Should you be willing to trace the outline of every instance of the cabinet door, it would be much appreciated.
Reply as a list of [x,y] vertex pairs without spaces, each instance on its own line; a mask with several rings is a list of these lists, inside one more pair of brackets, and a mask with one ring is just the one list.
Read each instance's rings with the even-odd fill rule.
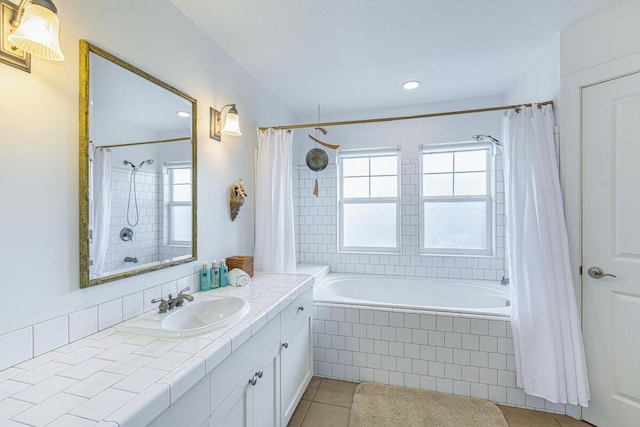
[[282,410],[282,425],[286,426],[289,421],[313,374],[312,346],[311,333],[311,317],[308,317],[305,321],[301,322],[283,338],[281,352],[281,388]]
[[254,427],[276,427],[280,425],[280,390],[279,386],[280,372],[279,347],[275,344],[259,364],[255,372],[258,377],[255,386],[252,386],[253,390],[253,399]]
[[211,416],[211,427],[254,427],[253,413],[254,397],[254,387],[250,384],[255,374],[254,370],[251,370],[242,381],[223,402]]

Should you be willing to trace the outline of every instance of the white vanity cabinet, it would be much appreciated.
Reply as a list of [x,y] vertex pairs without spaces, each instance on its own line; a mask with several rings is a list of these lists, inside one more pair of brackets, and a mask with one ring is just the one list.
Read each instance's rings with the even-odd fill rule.
[[[286,427],[313,374],[311,314],[313,305],[311,288],[294,299],[268,321],[257,321],[249,326],[249,332],[238,331],[236,337],[251,332],[251,337],[234,348],[232,339],[232,352],[191,389],[152,422],[153,427],[167,427],[176,425],[218,427]],[[202,425],[204,417],[208,420]],[[258,328],[261,322],[264,326]]]
[[261,362],[244,377],[239,385],[234,389],[214,412],[211,418],[211,426],[230,427],[275,427],[280,425],[280,405],[278,392],[279,370],[280,365],[278,346],[273,346]]
[[283,311],[281,319],[281,329],[283,334],[280,351],[280,372],[281,384],[280,382],[282,426],[287,425],[313,375],[311,310],[313,305],[311,289],[301,295]]

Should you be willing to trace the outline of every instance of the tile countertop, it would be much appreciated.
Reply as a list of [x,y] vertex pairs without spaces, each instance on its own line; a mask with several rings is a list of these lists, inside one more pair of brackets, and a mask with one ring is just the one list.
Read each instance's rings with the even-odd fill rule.
[[149,422],[165,410],[266,324],[299,295],[313,286],[314,282],[328,273],[328,267],[301,265],[298,271],[306,274],[270,274],[257,272],[250,286],[240,288],[230,287],[208,291],[206,295],[237,296],[247,299],[251,305],[250,311],[239,322],[202,335],[180,338],[168,338],[119,332],[117,325],[4,370],[0,372],[0,427],[31,426],[48,426],[57,427],[94,426],[113,427],[140,424],[141,418]]

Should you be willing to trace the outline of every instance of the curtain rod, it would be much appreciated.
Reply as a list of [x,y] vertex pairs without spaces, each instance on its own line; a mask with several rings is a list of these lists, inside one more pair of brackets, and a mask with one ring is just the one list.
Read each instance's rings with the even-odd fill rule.
[[409,116],[392,117],[371,119],[329,122],[308,124],[288,125],[284,126],[264,127],[258,127],[262,131],[272,129],[294,129],[305,128],[324,127],[344,125],[362,124],[393,121],[426,118],[444,116],[466,114],[487,112],[514,109],[518,110],[522,107],[530,107],[535,104],[540,108],[544,105],[553,105],[553,100],[543,102],[534,104],[533,103],[484,108],[478,109],[451,111]]
[[[191,140],[191,137],[183,137],[181,138],[177,138],[161,140],[149,141],[141,142],[137,142],[122,144],[110,145],[96,146],[96,148],[115,148],[120,147],[133,146],[151,144],[162,143],[182,141],[187,140]],[[89,142],[92,143],[92,141]]]

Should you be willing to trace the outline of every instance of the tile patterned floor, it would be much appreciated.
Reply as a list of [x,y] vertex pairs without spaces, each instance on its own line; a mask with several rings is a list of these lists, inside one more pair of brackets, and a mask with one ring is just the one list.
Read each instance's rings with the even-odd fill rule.
[[[287,427],[348,427],[353,397],[357,383],[317,377],[313,377]],[[593,427],[589,424],[579,421],[567,416],[504,406],[499,406],[503,413],[510,427]]]

